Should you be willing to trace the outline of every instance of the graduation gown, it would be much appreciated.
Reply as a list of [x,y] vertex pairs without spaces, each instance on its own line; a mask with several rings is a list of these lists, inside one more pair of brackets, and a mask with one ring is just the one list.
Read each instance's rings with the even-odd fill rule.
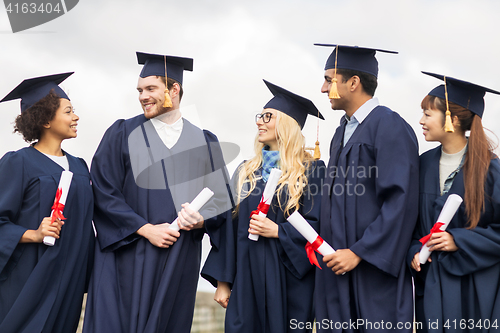
[[76,332],[80,315],[82,302],[89,278],[92,265],[94,242],[94,235],[92,227],[93,197],[88,169],[85,160],[66,154],[73,176],[64,211],[65,223],[54,246],[50,247],[40,243],[19,243],[22,236],[28,229],[37,230],[44,217],[49,217],[63,168],[33,147],[27,147],[15,152],[8,152],[0,161],[0,333],[31,333],[35,332],[56,333]]
[[[191,327],[201,258],[201,241],[205,230],[182,231],[175,244],[166,249],[156,247],[135,232],[146,223],[157,224],[174,221],[182,203],[191,201],[206,185],[217,194],[200,212],[205,219],[205,227],[209,234],[216,229],[218,209],[214,203],[219,197],[217,181],[207,176],[224,163],[220,151],[215,152],[213,147],[218,147],[217,138],[210,132],[201,130],[184,119],[183,131],[177,142],[170,150],[164,145],[150,121],[142,115],[126,120],[118,120],[106,132],[94,156],[91,168],[91,174],[94,186],[95,204],[94,222],[97,230],[98,247],[96,251],[94,272],[89,292],[83,332],[118,332],[122,333],[189,332]],[[227,197],[226,183],[222,179],[223,188]]]
[[[341,147],[345,122],[337,129],[331,144],[330,157],[322,199],[322,208],[320,224],[320,235],[335,249],[350,249],[362,259],[358,266],[344,275],[337,276],[320,260],[323,270],[317,271],[315,297],[316,319],[321,325],[319,332],[380,332],[382,321],[395,329],[397,322],[412,322],[413,314],[411,276],[406,266],[405,259],[417,217],[418,199],[418,144],[412,128],[396,113],[386,107],[377,106],[356,129],[344,148]],[[357,319],[364,320],[366,325],[351,326]],[[398,332],[412,332],[411,328],[398,330]]]
[[[494,158],[490,163],[485,188],[485,209],[476,228],[470,230],[466,228],[468,222],[463,202],[446,230],[452,235],[459,250],[452,252],[439,251],[431,252],[432,262],[421,265],[421,272],[412,271],[415,283],[416,311],[416,321],[422,323],[422,332],[499,332],[500,320],[500,161]],[[463,169],[458,172],[449,192],[441,196],[439,182],[439,162],[441,155],[441,146],[422,154],[420,158],[420,198],[419,217],[411,246],[408,253],[407,261],[410,266],[414,255],[419,252],[422,244],[418,240],[429,233],[450,194],[457,194],[464,198],[465,191]]]
[[[225,236],[219,248],[212,248],[202,271],[202,276],[216,286],[218,281],[229,282],[232,288],[225,320],[225,332],[251,333],[305,332],[305,329],[292,329],[302,323],[313,321],[313,296],[315,267],[310,264],[305,251],[306,241],[286,219],[284,212],[279,208],[277,196],[273,197],[272,206],[268,212],[267,217],[279,225],[279,239],[261,237],[256,242],[248,239],[248,231],[251,212],[256,209],[261,199],[265,184],[261,177],[251,195],[241,202],[237,216],[233,218],[228,211],[226,223],[221,227]],[[325,166],[322,161],[314,161],[308,171],[308,187],[300,200],[299,213],[318,231],[321,199],[319,195],[323,180]],[[261,169],[256,171],[256,177],[260,177]],[[281,202],[286,203],[287,198],[284,194]],[[232,180],[237,181],[237,172]]]

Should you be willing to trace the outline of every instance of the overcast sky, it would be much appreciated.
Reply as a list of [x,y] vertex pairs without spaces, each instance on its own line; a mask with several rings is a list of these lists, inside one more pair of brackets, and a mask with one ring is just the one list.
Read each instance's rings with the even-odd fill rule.
[[[185,73],[183,106],[188,119],[216,134],[220,140],[238,144],[243,150],[233,165],[252,156],[255,130],[254,116],[272,96],[261,79],[267,80],[312,100],[327,119],[319,124],[322,158],[327,162],[329,142],[343,112],[330,110],[327,95],[319,92],[323,82],[324,64],[332,49],[313,46],[313,43],[339,43],[399,51],[399,55],[379,54],[379,86],[376,95],[381,103],[399,113],[416,131],[422,153],[437,144],[424,142],[419,122],[421,114],[420,102],[425,95],[442,81],[420,74],[421,70],[439,73],[500,90],[499,38],[500,26],[500,1],[496,0],[380,0],[338,1],[334,0],[228,1],[107,0],[103,1],[81,0],[75,8],[57,19],[26,31],[12,34],[5,7],[0,8],[0,99],[8,93],[24,79],[62,72],[75,71],[61,86],[68,94],[80,118],[77,138],[63,142],[63,148],[73,155],[83,157],[89,164],[104,132],[116,119],[133,117],[141,112],[136,85],[141,66],[137,64],[135,51],[190,57],[194,59],[194,71]],[[0,154],[27,146],[19,134],[12,134],[14,120],[20,109],[18,100],[0,104]],[[487,94],[484,126],[500,135],[500,96]],[[308,146],[314,146],[317,122],[315,118],[308,121],[304,130]]]

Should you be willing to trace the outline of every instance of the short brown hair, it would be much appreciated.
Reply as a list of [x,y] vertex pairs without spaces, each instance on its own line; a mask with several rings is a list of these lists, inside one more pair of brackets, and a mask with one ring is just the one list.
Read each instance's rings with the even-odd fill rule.
[[[164,76],[157,76],[160,77],[163,83],[167,85],[167,87],[169,90],[173,88],[174,83],[176,83],[178,84],[180,88],[179,97],[179,101],[181,101],[183,94],[183,89],[181,84],[177,81],[173,79],[169,78],[168,77],[166,81]],[[167,83],[168,81],[168,85]]]

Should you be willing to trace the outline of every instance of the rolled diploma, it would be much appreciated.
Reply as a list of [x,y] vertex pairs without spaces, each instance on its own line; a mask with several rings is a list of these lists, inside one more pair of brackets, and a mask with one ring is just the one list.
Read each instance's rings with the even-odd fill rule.
[[[208,201],[214,194],[208,187],[205,187],[193,200],[189,205],[190,208],[195,211],[199,211]],[[176,231],[179,231],[180,229],[177,222],[179,218],[177,218],[170,224],[169,228]]]
[[[274,196],[275,191],[279,180],[281,176],[282,172],[281,170],[276,168],[272,168],[267,182],[263,192],[262,199],[266,205],[270,205]],[[260,235],[255,235],[249,233],[248,238],[254,241],[258,241]],[[260,211],[259,212],[259,216],[267,217],[267,215]]]
[[[70,171],[65,170],[61,174],[60,181],[57,189],[61,189],[61,196],[59,202],[60,203],[64,205],[65,205],[67,197],[70,187],[72,179],[73,173]],[[53,246],[55,243],[55,238],[51,236],[45,236],[43,239],[43,243],[48,246]],[[51,216],[53,215],[54,211],[51,211]]]
[[[313,244],[319,236],[317,233],[298,211],[293,212],[287,219],[292,225],[309,243]],[[317,251],[323,256],[334,253],[335,251],[326,241],[322,241],[324,242],[318,247]]]
[[[463,200],[459,195],[455,194],[451,194],[447,199],[440,213],[436,222],[436,223],[440,222],[445,224],[440,227],[440,231],[445,231],[449,224],[451,220],[455,214]],[[419,258],[420,264],[425,264],[427,261],[430,255],[429,247],[427,245],[426,247],[427,241],[422,247],[420,251]]]

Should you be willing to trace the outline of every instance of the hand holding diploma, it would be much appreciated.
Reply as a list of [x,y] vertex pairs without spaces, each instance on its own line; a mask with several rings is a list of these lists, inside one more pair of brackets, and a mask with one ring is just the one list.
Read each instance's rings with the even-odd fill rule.
[[[52,207],[51,219],[51,223],[55,223],[56,219],[64,220],[63,212],[68,194],[70,187],[73,174],[71,171],[64,170],[61,175],[53,206]],[[45,245],[52,246],[55,244],[55,238],[51,236],[46,236],[43,238],[43,242]]]
[[314,253],[315,251],[323,255],[323,256],[335,253],[335,250],[317,234],[317,233],[298,211],[296,211],[288,217],[288,221],[308,242],[306,245],[306,251],[311,264],[314,264],[321,269]]
[[[252,211],[250,218],[254,215],[258,215],[265,218],[269,209],[271,203],[274,196],[275,191],[282,173],[281,169],[273,168],[270,173],[269,177],[263,192],[261,200],[256,210]],[[259,235],[249,233],[248,238],[254,241],[258,241]]]
[[[209,188],[204,188],[193,200],[190,204],[183,204],[183,210],[179,214],[183,213],[184,214],[182,218],[184,220],[189,221],[190,217],[194,217],[196,220],[196,216],[202,217],[198,212],[209,200],[214,194]],[[176,231],[180,231],[179,220],[179,216],[170,224],[170,228]],[[201,221],[196,221],[199,222]]]
[[419,263],[424,264],[429,259],[430,253],[428,243],[434,233],[440,233],[445,231],[449,224],[451,220],[455,214],[463,200],[460,196],[455,194],[451,194],[448,198],[444,205],[442,210],[435,224],[431,229],[429,234],[421,238],[420,241],[423,244],[419,254]]

